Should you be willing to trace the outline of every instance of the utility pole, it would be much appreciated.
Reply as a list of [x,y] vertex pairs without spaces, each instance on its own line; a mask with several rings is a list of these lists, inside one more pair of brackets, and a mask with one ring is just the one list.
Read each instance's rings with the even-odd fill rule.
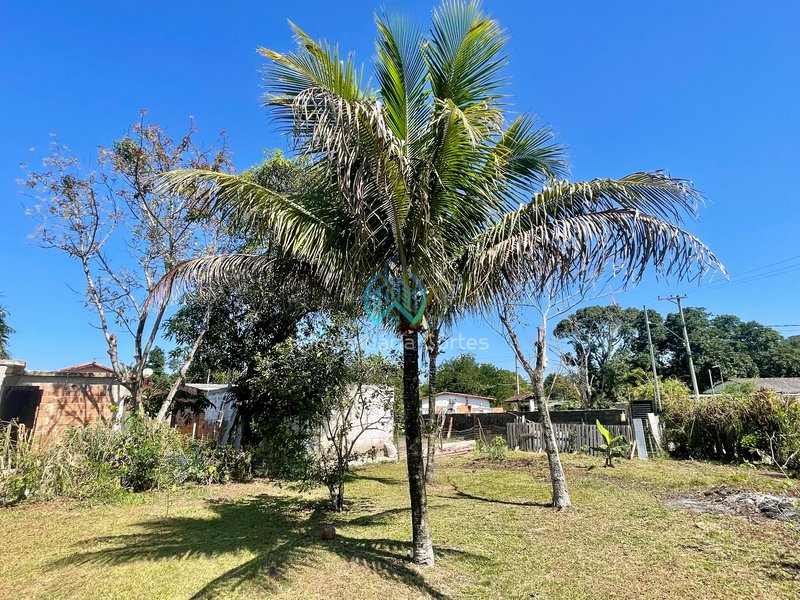
[[518,358],[515,353],[515,364],[516,386],[516,394],[519,395],[520,393],[519,366],[518,363]]
[[662,409],[662,405],[660,391],[660,386],[658,377],[657,368],[654,349],[652,341],[649,319],[647,308],[648,307],[644,306],[644,313],[649,350],[654,379],[654,383],[656,406],[657,413],[660,413]]
[[686,299],[687,295],[674,295],[676,296],[659,297],[659,300],[666,300],[673,301],[677,304],[682,325],[683,334],[688,358],[689,367],[695,399],[699,401],[699,390],[696,376],[694,366],[690,344],[681,302],[682,299]]

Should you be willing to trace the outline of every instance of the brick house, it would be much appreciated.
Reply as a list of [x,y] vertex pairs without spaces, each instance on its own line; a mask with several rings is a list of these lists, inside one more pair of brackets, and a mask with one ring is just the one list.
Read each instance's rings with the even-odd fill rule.
[[121,394],[127,393],[117,380],[111,369],[94,362],[77,365],[56,371],[37,371],[27,370],[25,360],[0,360],[0,423],[14,420],[25,425],[39,439],[56,440],[62,438],[68,427],[108,422],[112,417],[112,407]]

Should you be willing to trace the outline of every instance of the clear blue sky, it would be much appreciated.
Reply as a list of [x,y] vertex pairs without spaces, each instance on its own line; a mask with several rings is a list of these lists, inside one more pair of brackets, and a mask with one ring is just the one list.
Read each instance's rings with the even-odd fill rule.
[[[659,294],[689,289],[689,305],[704,305],[715,313],[731,313],[768,324],[800,323],[799,257],[754,273],[770,276],[748,280],[738,274],[800,255],[797,239],[800,220],[797,179],[800,142],[800,35],[800,3],[739,1],[607,2],[586,1],[530,2],[497,1],[484,3],[510,32],[512,91],[516,108],[537,113],[557,131],[559,140],[569,145],[574,179],[621,175],[638,170],[667,169],[674,175],[692,179],[710,200],[699,221],[689,227],[715,250],[733,275],[730,285],[701,287],[645,281],[638,289],[615,297],[621,305],[649,304],[665,313],[670,305],[654,301]],[[51,132],[87,160],[96,146],[119,138],[142,107],[176,134],[193,114],[205,139],[212,141],[220,130],[227,131],[240,170],[260,160],[263,149],[286,147],[259,104],[259,45],[285,51],[292,45],[286,19],[293,20],[315,37],[326,36],[368,61],[372,56],[374,2],[97,2],[4,2],[0,6],[0,192],[3,203],[0,242],[0,301],[11,313],[13,355],[42,370],[96,359],[107,363],[106,351],[92,315],[68,286],[82,288],[78,265],[33,246],[26,238],[32,229],[17,183],[20,161],[36,165],[46,150]],[[491,329],[471,319],[460,326],[461,336],[488,337],[488,349],[477,352],[478,358],[513,368],[513,356]],[[434,0],[385,3],[426,21]]]

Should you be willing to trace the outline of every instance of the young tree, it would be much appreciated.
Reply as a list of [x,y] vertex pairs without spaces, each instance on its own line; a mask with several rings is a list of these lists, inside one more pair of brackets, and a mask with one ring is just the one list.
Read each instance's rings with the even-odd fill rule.
[[[701,196],[688,182],[660,173],[635,173],[620,179],[573,183],[551,179],[563,173],[564,160],[549,131],[527,115],[512,116],[504,89],[507,35],[475,2],[445,1],[435,12],[427,34],[405,19],[391,15],[379,17],[374,89],[367,88],[352,55],[342,59],[336,46],[316,42],[295,26],[297,49],[286,54],[263,49],[267,60],[267,104],[281,123],[285,123],[316,182],[301,194],[279,194],[248,179],[200,170],[179,171],[163,177],[163,189],[180,194],[195,193],[213,212],[236,216],[241,225],[269,232],[276,245],[331,294],[352,305],[370,292],[378,277],[390,278],[399,285],[382,287],[392,302],[383,313],[385,325],[403,341],[403,395],[414,562],[430,567],[434,562],[424,477],[419,372],[423,288],[430,316],[455,317],[467,311],[491,311],[497,298],[512,296],[522,288],[543,289],[554,277],[574,281],[611,262],[632,282],[652,263],[663,274],[689,276],[717,262],[710,250],[678,225],[684,213],[694,214]],[[176,268],[162,283],[166,291],[176,280],[200,284],[262,271],[277,259],[267,251],[192,260]]]
[[385,426],[387,415],[392,413],[394,402],[394,391],[392,384],[394,365],[382,355],[365,356],[361,341],[362,330],[358,321],[338,330],[352,350],[345,372],[340,378],[346,385],[341,387],[322,404],[322,429],[323,439],[317,450],[316,463],[319,476],[328,488],[333,509],[340,512],[344,506],[346,476],[352,462],[363,456],[355,450],[364,434]]
[[[545,374],[547,366],[547,329],[548,321],[570,310],[586,296],[586,290],[579,287],[575,293],[566,292],[562,286],[556,283],[552,283],[539,292],[531,295],[534,302],[531,306],[538,310],[540,317],[540,323],[537,327],[537,336],[534,344],[536,361],[532,364],[517,336],[514,325],[517,303],[505,302],[497,313],[504,329],[501,333],[514,351],[518,361],[529,376],[533,393],[533,399],[541,420],[542,427],[543,444],[548,460],[552,491],[552,505],[560,510],[571,506],[566,478],[561,461],[549,410],[547,392],[545,388]],[[599,278],[599,271],[592,278]]]
[[[167,300],[153,301],[151,295],[159,280],[184,260],[224,250],[219,241],[216,221],[200,220],[197,206],[191,195],[164,194],[156,188],[153,177],[180,168],[204,169],[213,172],[227,172],[231,167],[224,139],[218,148],[202,149],[195,140],[196,128],[192,122],[183,137],[174,140],[158,125],[147,120],[143,112],[141,119],[133,124],[125,136],[108,147],[100,147],[93,165],[86,170],[69,149],[54,141],[51,145],[51,154],[43,160],[44,171],[28,170],[26,184],[36,202],[28,211],[38,222],[35,238],[40,246],[58,251],[78,261],[83,275],[85,303],[95,311],[105,340],[112,370],[129,393],[134,409],[141,409],[146,380],[143,372],[160,331],[167,306]],[[165,417],[206,331],[200,327],[175,380],[159,411],[159,418]],[[121,420],[124,399],[115,412]],[[118,332],[127,337],[126,343],[119,340]],[[132,363],[126,363],[125,355],[132,355]]]

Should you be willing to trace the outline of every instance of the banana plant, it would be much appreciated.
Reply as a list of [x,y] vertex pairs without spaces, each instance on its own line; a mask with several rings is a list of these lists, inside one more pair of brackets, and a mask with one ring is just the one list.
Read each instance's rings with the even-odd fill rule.
[[596,426],[606,442],[597,447],[593,447],[594,450],[605,453],[605,467],[613,467],[612,459],[615,457],[622,457],[627,453],[629,446],[627,438],[623,435],[613,437],[610,431],[603,426],[598,419],[596,422]]

